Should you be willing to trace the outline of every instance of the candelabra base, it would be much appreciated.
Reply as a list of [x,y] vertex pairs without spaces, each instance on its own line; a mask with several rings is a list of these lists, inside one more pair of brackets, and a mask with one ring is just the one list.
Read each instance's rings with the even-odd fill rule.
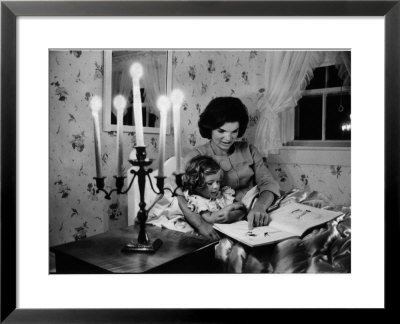
[[159,238],[153,241],[154,242],[142,243],[134,242],[132,241],[128,243],[123,247],[122,252],[137,252],[152,253],[156,251],[162,244],[162,242]]

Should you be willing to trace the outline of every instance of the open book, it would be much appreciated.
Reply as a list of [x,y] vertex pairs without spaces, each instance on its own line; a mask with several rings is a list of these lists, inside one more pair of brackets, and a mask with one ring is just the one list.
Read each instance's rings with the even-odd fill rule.
[[224,234],[251,247],[254,247],[278,242],[289,238],[300,237],[308,230],[312,228],[330,221],[343,214],[342,212],[338,212],[321,209],[298,203],[291,203],[269,213],[271,220],[268,226],[254,227],[250,232],[248,229],[248,221],[240,221],[229,224],[214,224],[214,228]]

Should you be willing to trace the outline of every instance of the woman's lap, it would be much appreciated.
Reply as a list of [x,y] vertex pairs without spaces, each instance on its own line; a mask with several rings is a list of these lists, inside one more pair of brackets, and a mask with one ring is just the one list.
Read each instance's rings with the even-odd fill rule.
[[226,272],[245,273],[349,273],[351,270],[351,234],[348,223],[350,215],[348,215],[340,221],[334,221],[314,230],[301,239],[297,238],[289,239],[276,244],[252,249],[228,238],[223,238],[216,246],[216,251],[215,255],[221,266],[222,271]]
[[308,265],[306,251],[300,239],[292,239],[284,241],[272,246],[267,246],[254,249],[250,249],[227,238],[223,238],[217,245],[215,255],[220,264],[224,272],[245,273],[293,273],[306,272]]

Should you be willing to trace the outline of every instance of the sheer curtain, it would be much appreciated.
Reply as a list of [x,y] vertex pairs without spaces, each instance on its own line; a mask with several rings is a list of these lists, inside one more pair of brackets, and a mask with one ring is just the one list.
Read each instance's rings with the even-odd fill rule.
[[282,145],[279,113],[295,107],[298,101],[301,97],[301,91],[304,90],[310,80],[313,76],[313,70],[317,65],[320,58],[317,52],[301,51],[273,51],[266,54],[265,80],[265,90],[264,94],[258,101],[257,105],[261,113],[260,118],[255,135],[255,144],[259,151],[265,156],[272,153],[278,153],[279,149]]
[[313,77],[313,69],[320,66],[337,65],[339,77],[343,79],[345,85],[348,84],[351,74],[351,51],[276,51],[266,53],[265,81],[265,91],[263,96],[258,100],[258,107],[261,113],[255,136],[255,145],[264,156],[268,156],[268,154],[277,154],[283,143],[294,139],[294,109],[303,91]]
[[166,93],[166,79],[167,57],[167,51],[148,51],[146,52],[133,52],[113,58],[112,85],[112,95],[122,94],[127,100],[132,100],[132,79],[130,73],[130,66],[135,62],[140,62],[143,67],[143,76],[140,80],[141,87],[145,89],[145,101],[148,111],[158,115],[158,111],[156,108],[156,101],[159,95]]
[[336,67],[338,68],[338,74],[340,78],[344,81],[344,84],[348,84],[351,77],[351,54],[350,50],[345,52],[340,52],[336,55],[335,60]]
[[157,98],[161,95],[166,94],[166,78],[167,74],[166,70],[167,64],[167,53],[151,52],[146,54],[146,58],[143,62],[144,73],[146,73],[146,77],[142,77],[142,84],[146,91],[146,101],[149,111],[157,115],[159,114],[156,106]]

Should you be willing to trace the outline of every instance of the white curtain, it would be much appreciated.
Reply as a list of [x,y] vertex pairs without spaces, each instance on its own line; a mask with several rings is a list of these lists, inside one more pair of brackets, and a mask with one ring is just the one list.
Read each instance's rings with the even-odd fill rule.
[[151,51],[145,52],[134,52],[121,56],[113,58],[112,87],[112,95],[121,94],[127,99],[132,99],[132,81],[130,73],[130,66],[135,62],[140,62],[143,67],[143,76],[140,80],[141,87],[145,89],[146,96],[145,101],[149,112],[152,112],[158,115],[158,111],[156,108],[156,99],[162,94],[166,94],[166,80],[167,52]]
[[278,153],[279,149],[282,145],[281,137],[279,113],[295,107],[298,101],[301,97],[301,91],[305,89],[310,80],[313,76],[313,70],[317,65],[320,58],[318,52],[300,51],[275,51],[266,53],[265,82],[265,91],[263,96],[259,99],[257,104],[260,111],[261,111],[260,120],[257,126],[255,137],[255,144],[259,151],[265,156],[272,153]]
[[166,80],[167,74],[166,70],[167,66],[167,59],[166,52],[164,55],[154,54],[157,52],[150,52],[147,59],[143,62],[144,66],[144,70],[147,76],[142,78],[143,85],[146,90],[146,101],[149,108],[149,112],[156,113],[158,116],[158,110],[156,106],[157,99],[161,95],[166,95]]
[[338,69],[338,73],[346,86],[351,76],[351,51],[343,51],[339,52],[335,51],[275,51],[266,53],[265,82],[265,91],[263,96],[259,98],[257,105],[261,113],[255,136],[255,145],[264,156],[268,156],[268,154],[277,154],[283,143],[293,139],[294,135],[294,109],[303,91],[313,77],[313,69],[320,66],[335,65]]
[[338,52],[335,62],[336,66],[338,69],[338,73],[339,77],[343,80],[344,85],[348,85],[351,77],[351,53],[350,51],[346,51],[344,52]]

